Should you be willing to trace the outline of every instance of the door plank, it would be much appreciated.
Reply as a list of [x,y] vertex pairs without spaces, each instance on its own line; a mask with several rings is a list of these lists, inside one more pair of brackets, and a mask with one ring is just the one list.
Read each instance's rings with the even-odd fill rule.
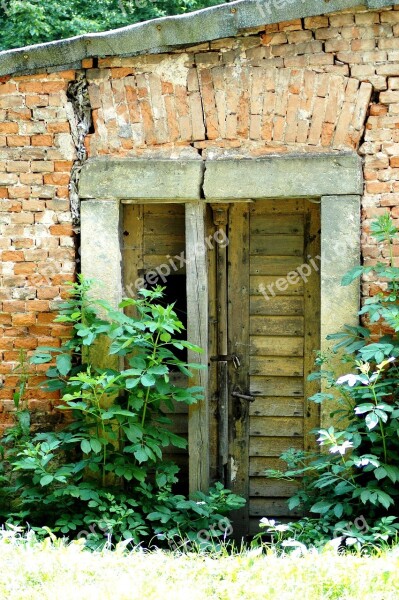
[[271,518],[281,517],[281,516],[294,518],[300,516],[301,514],[299,510],[294,510],[290,511],[286,499],[275,498],[271,499],[265,498],[252,498],[250,508],[250,517],[256,517],[259,519],[264,517]]
[[250,418],[250,436],[279,436],[290,437],[303,436],[303,431],[304,427],[303,422],[303,418],[299,417],[268,417],[270,416],[262,417],[254,416]]
[[250,357],[250,375],[271,376],[277,375],[280,377],[285,376],[290,377],[303,375],[303,357],[287,357],[263,356],[261,357]]
[[250,295],[263,295],[262,292],[270,296],[273,294],[277,296],[282,295],[288,296],[289,295],[302,295],[304,290],[304,283],[300,278],[298,283],[292,284],[288,282],[288,288],[279,290],[276,286],[276,282],[279,276],[255,275],[251,275],[250,280]]
[[296,317],[276,316],[272,317],[262,316],[252,316],[250,319],[250,331],[251,335],[282,336],[302,336],[304,331],[304,321],[303,317]]
[[[236,493],[248,498],[249,472],[249,458],[248,454],[249,432],[248,402],[231,396],[232,390],[238,390],[247,394],[249,387],[249,271],[249,205],[241,203],[232,205],[229,212],[229,238],[228,303],[228,316],[229,320],[228,339],[228,349],[230,354],[238,357],[238,363],[229,362],[230,398],[229,416],[230,420],[230,461],[228,473],[229,479],[229,486]],[[243,509],[237,511],[233,519],[234,533],[238,540],[248,533],[248,504]]]
[[275,497],[289,497],[293,495],[298,488],[298,483],[296,482],[272,479],[262,476],[264,477],[251,477],[249,486],[250,496]]
[[299,267],[300,267],[303,262],[299,256],[262,256],[256,255],[251,257],[250,266],[250,275],[274,275],[280,277],[286,277],[288,273],[290,273]]
[[289,337],[267,336],[250,336],[250,356],[303,356],[303,347],[304,345],[302,337]]
[[294,315],[304,315],[304,302],[302,296],[282,296],[266,298],[262,296],[250,296],[250,315],[285,315],[289,316]]
[[299,397],[264,397],[258,396],[250,406],[250,416],[288,416],[303,417],[304,412],[303,403],[303,398]]
[[279,458],[275,457],[267,457],[258,456],[254,457],[250,457],[250,476],[264,476],[267,469],[280,470],[284,470],[287,466],[285,462]]
[[144,252],[146,256],[153,255],[178,255],[185,250],[185,240],[184,235],[180,235],[176,234],[170,236],[160,235],[154,236],[153,234],[144,236]]
[[250,250],[251,256],[257,255],[270,256],[274,256],[278,255],[283,256],[292,256],[299,257],[303,256],[303,236],[293,235],[295,236],[285,235],[251,235]]
[[249,206],[251,215],[264,215],[265,213],[276,214],[281,214],[304,213],[304,203],[303,199],[289,199],[285,198],[283,199],[267,199],[255,202]]
[[301,438],[267,437],[252,437],[250,440],[250,444],[249,451],[250,457],[254,456],[271,457],[279,457],[282,453],[291,448],[299,450],[303,450],[303,441]]
[[303,236],[304,228],[303,217],[296,214],[279,215],[275,214],[270,219],[270,215],[259,214],[256,219],[251,219],[250,226],[250,231],[251,235],[266,235],[270,234],[274,235],[283,234],[287,234]]
[[187,335],[190,342],[199,346],[203,349],[203,353],[188,352],[188,362],[197,363],[205,367],[195,371],[189,382],[193,385],[200,385],[204,390],[204,399],[195,404],[189,406],[189,488],[191,493],[196,490],[207,491],[209,484],[209,406],[207,397],[208,381],[208,294],[207,257],[204,251],[206,208],[205,203],[186,203],[186,256],[188,260],[187,267],[187,310],[188,316]]
[[251,394],[266,396],[299,396],[303,397],[304,391],[304,386],[303,377],[295,377],[263,376],[265,377],[257,376],[252,376],[250,387]]
[[165,236],[168,235],[174,235],[177,229],[184,231],[185,224],[184,213],[180,215],[179,214],[169,215],[162,215],[162,220],[160,223],[160,215],[145,215],[144,226],[144,234],[150,236],[156,236],[160,234]]
[[[305,406],[304,410],[305,416],[305,448],[314,451],[317,447],[316,437],[311,431],[320,425],[320,406],[307,399],[319,390],[320,381],[308,381],[307,376],[316,369],[314,362],[316,357],[316,352],[321,348],[320,329],[320,278],[318,270],[313,269],[305,288],[304,298],[305,302],[305,325],[304,348],[304,390]],[[318,206],[308,202],[305,218],[305,257],[313,257],[320,256],[320,213]],[[314,261],[318,266],[320,261]]]

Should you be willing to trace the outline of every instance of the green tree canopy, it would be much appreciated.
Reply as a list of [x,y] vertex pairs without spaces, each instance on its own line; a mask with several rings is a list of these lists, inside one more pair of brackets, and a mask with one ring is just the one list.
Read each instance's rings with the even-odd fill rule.
[[120,27],[146,20],[168,15],[175,15],[222,3],[221,0],[73,0],[1,0],[0,5],[0,50],[3,50],[60,39],[86,33],[103,31]]

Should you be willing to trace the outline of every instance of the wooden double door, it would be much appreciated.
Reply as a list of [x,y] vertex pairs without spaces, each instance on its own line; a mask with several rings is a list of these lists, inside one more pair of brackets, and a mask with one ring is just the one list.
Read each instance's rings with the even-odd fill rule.
[[[225,485],[248,499],[246,508],[235,515],[234,524],[236,536],[256,532],[260,517],[289,517],[286,500],[295,485],[265,478],[264,469],[280,467],[279,454],[290,448],[310,448],[314,439],[310,432],[318,423],[317,406],[306,400],[315,390],[315,384],[307,381],[307,376],[313,369],[316,350],[320,349],[320,204],[306,199],[285,199],[208,205],[198,216],[203,219],[205,269],[189,277],[191,247],[187,235],[187,209],[181,204],[126,205],[124,220],[125,251],[124,256],[125,283],[140,279],[150,272],[164,273],[163,279],[156,282],[167,286],[167,300],[178,300],[178,308],[184,317],[186,297],[192,293],[191,285],[208,289],[208,319],[200,326],[206,328],[208,367],[207,412],[206,450],[209,458],[211,481],[223,481]],[[180,405],[175,421],[175,431],[188,436],[188,416]],[[188,454],[176,456],[184,474],[188,468]],[[196,317],[189,313],[186,321]],[[186,277],[189,283],[185,293]]]

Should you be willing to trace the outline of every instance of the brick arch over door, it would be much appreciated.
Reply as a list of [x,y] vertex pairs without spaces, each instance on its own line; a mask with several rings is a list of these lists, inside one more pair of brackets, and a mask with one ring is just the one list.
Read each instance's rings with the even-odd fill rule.
[[[213,148],[218,149],[219,154],[226,148],[254,156],[272,152],[288,152],[293,150],[318,151],[346,149],[357,149],[362,136],[372,91],[372,84],[334,73],[322,73],[302,68],[281,68],[248,64],[238,64],[215,66],[204,64],[189,68],[188,55],[152,57],[150,65],[141,59],[118,59],[131,67],[114,67],[95,70],[90,75],[89,92],[92,106],[95,132],[86,138],[90,157],[103,154],[140,155],[149,147],[163,149],[193,146],[192,151]],[[104,64],[115,64],[115,59],[104,59]]]

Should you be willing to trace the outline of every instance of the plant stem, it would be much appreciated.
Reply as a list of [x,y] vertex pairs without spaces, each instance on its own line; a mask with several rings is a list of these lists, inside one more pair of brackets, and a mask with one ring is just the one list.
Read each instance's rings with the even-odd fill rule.
[[[148,386],[144,403],[142,419],[141,424],[142,427],[144,427],[145,420],[147,409],[149,397],[150,389]],[[150,357],[150,361],[154,361],[156,356],[156,352],[158,347],[158,343],[160,335],[160,332],[158,332],[157,335],[155,342],[154,342],[152,354]]]
[[[383,447],[384,457],[384,462],[387,463],[387,453],[386,438],[382,421],[379,417],[379,425]],[[378,404],[378,400],[375,393],[375,386],[377,382],[378,378],[377,376],[377,378],[374,383],[374,384],[371,388],[373,395],[374,400],[376,407]]]

